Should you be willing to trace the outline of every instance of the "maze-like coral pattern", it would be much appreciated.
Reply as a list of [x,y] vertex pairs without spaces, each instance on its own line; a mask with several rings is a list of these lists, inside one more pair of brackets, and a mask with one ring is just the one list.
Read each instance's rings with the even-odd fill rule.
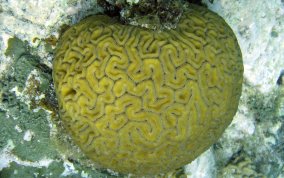
[[176,29],[158,32],[131,26],[123,25],[114,19],[101,15],[90,17],[69,29],[62,37],[56,52],[54,63],[54,80],[59,103],[61,116],[66,126],[75,141],[88,156],[101,166],[125,173],[146,174],[154,174],[171,170],[190,162],[203,152],[217,140],[231,121],[236,111],[241,91],[243,69],[241,53],[235,37],[232,31],[222,18],[204,8],[194,6],[190,9],[185,11]]

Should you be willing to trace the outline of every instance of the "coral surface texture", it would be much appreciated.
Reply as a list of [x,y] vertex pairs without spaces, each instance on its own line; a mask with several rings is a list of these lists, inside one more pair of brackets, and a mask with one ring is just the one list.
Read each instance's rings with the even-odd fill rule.
[[61,38],[57,48],[53,65],[54,69],[53,76],[59,103],[61,117],[67,129],[74,140],[87,156],[103,167],[124,173],[145,174],[155,174],[168,171],[189,163],[206,150],[219,138],[236,113],[241,92],[243,75],[243,68],[241,52],[234,34],[230,28],[220,16],[202,7],[194,6],[184,12],[176,29],[172,30],[157,31],[121,24],[115,19],[100,15],[87,18],[76,25],[68,29]]

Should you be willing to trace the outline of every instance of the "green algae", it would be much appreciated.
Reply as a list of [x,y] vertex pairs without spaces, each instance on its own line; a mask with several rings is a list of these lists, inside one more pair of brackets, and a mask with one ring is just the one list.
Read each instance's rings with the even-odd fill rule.
[[[36,56],[29,54],[29,48],[26,43],[16,38],[13,38],[8,41],[9,46],[5,54],[8,56],[12,57],[13,61],[11,67],[2,78],[0,82],[1,94],[1,105],[2,111],[0,117],[0,122],[5,123],[5,127],[0,127],[0,147],[2,148],[7,144],[7,140],[11,140],[15,145],[15,147],[12,151],[13,154],[18,156],[21,160],[32,161],[37,161],[46,157],[53,158],[58,157],[58,153],[52,146],[52,142],[50,139],[50,130],[49,123],[47,119],[47,113],[42,109],[34,111],[27,104],[16,94],[16,90],[23,91],[25,87],[27,79],[32,70],[34,70],[40,59]],[[26,131],[33,133],[31,139],[27,141],[23,139]],[[42,74],[40,77],[43,81],[48,79],[46,74]],[[44,91],[45,85],[39,87]],[[46,84],[47,81],[42,83]]]
[[1,171],[0,176],[1,177],[10,178],[8,177],[19,178],[40,177],[48,178],[52,178],[57,176],[61,174],[64,170],[64,168],[62,162],[53,162],[47,167],[43,167],[39,168],[30,166],[23,166],[14,162],[12,162],[9,168],[5,168]]
[[[101,173],[93,167],[81,163],[78,159],[85,159],[81,153],[74,154],[74,148],[70,148],[68,142],[62,141],[66,138],[63,132],[55,133],[53,129],[54,125],[50,119],[57,120],[57,102],[54,95],[54,91],[52,83],[51,69],[41,62],[42,60],[39,56],[35,55],[37,49],[29,47],[28,43],[24,42],[17,38],[9,38],[8,45],[5,55],[10,57],[12,61],[6,72],[2,76],[0,83],[0,123],[4,123],[0,128],[0,150],[5,149],[9,143],[13,143],[13,148],[9,150],[9,154],[17,158],[18,161],[13,161],[1,170],[0,177],[10,178],[11,177],[15,178],[22,177],[46,177],[55,178],[60,177],[64,170],[69,169],[64,166],[66,162],[65,158],[74,166],[75,171],[65,175],[67,177],[82,177],[82,175],[89,175],[89,177],[102,177],[111,176],[106,173]],[[36,163],[48,159],[52,162],[46,167],[35,166]],[[27,132],[31,133],[29,138],[24,138]],[[58,145],[59,141],[61,145],[65,145],[64,150]],[[66,156],[66,152],[70,152],[70,154]],[[41,98],[42,94],[46,97]],[[24,162],[29,164],[22,164]]]

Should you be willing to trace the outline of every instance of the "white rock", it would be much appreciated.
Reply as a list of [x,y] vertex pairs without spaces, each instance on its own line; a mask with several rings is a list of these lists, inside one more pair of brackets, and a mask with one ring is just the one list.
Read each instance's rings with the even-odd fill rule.
[[[225,19],[225,20],[231,27],[235,33],[239,42],[242,51],[244,63],[244,75],[247,80],[260,91],[265,93],[271,91],[275,88],[277,79],[284,68],[284,14],[284,7],[280,0],[273,0],[269,1],[265,0],[252,1],[242,0],[235,1],[227,0],[214,0],[213,4],[206,1],[210,9],[216,12]],[[272,37],[273,30],[277,33],[276,37]]]
[[230,126],[226,129],[225,133],[230,140],[232,139],[237,141],[245,138],[253,134],[255,130],[255,125],[252,113],[250,113],[246,107],[244,105],[240,105],[238,111],[235,116]]
[[127,0],[127,3],[131,5],[139,3],[139,0]]
[[68,176],[73,174],[77,174],[78,172],[75,167],[74,164],[67,160],[64,160],[64,161],[63,165],[65,169],[64,170],[62,174],[60,175],[63,177]]
[[31,141],[34,136],[34,132],[30,131],[32,130],[27,130],[24,134],[23,140],[27,141]]
[[15,129],[16,131],[20,133],[22,132],[22,129],[17,125],[16,124]]
[[190,178],[208,178],[215,177],[216,171],[214,155],[212,151],[212,149],[209,149],[200,156],[195,160],[191,163],[185,166],[185,174]]
[[[52,35],[59,36],[58,32],[60,28],[63,24],[73,24],[85,17],[91,14],[95,14],[102,10],[96,6],[96,0],[80,1],[75,1],[72,4],[71,1],[59,0],[34,0],[30,1],[26,0],[21,1],[15,0],[10,0],[8,1],[1,1],[1,7],[3,12],[0,13],[0,78],[1,80],[1,75],[7,68],[12,60],[12,59],[6,57],[4,53],[7,47],[7,42],[8,38],[15,36],[19,38],[23,41],[27,41],[31,46],[38,47],[38,41],[33,42],[34,38],[43,39],[47,38]],[[37,54],[42,57],[47,57],[46,54]],[[47,59],[48,61],[44,63],[48,63],[51,59]],[[40,46],[38,51],[41,51]]]

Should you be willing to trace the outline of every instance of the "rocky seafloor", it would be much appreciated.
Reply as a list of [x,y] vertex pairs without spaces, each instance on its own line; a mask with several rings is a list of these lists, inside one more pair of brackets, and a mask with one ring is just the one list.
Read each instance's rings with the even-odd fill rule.
[[[94,0],[37,0],[31,1],[19,0],[0,0],[0,125],[0,177],[126,177],[130,175],[121,175],[110,170],[97,168],[72,144],[57,115],[57,107],[51,75],[54,46],[64,26],[74,24],[90,14],[102,13],[108,11],[116,1],[106,1],[109,6],[105,6]],[[208,8],[222,16],[235,32],[242,51],[244,64],[244,81],[242,95],[238,111],[232,123],[227,129],[219,141],[203,154],[190,164],[179,170],[166,176],[171,177],[187,176],[200,178],[209,177],[284,177],[284,37],[284,0],[261,0],[257,1],[235,0],[208,0],[203,2]],[[132,5],[144,2],[137,0],[127,0],[119,14],[123,16],[131,9]],[[131,18],[133,25],[137,22],[135,18]]]

